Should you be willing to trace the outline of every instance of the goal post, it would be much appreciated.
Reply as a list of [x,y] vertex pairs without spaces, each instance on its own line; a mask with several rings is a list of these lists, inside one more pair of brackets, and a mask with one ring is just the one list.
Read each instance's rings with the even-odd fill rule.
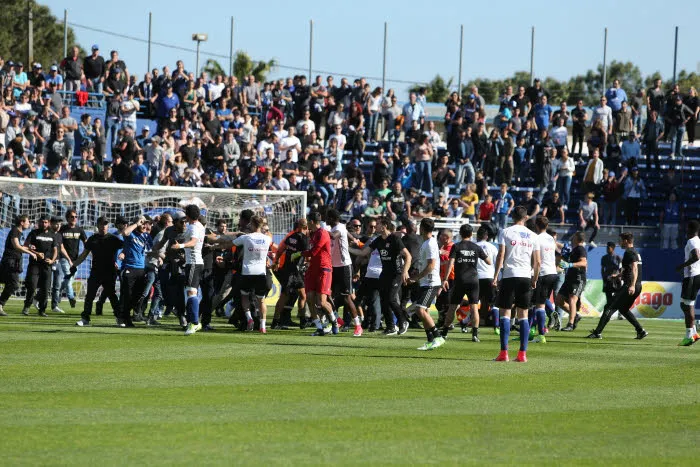
[[[65,217],[66,210],[73,209],[78,213],[78,225],[84,228],[89,235],[96,231],[96,219],[105,215],[112,223],[119,215],[130,219],[138,215],[156,216],[166,212],[182,211],[187,204],[198,204],[211,229],[221,219],[225,220],[230,229],[235,229],[240,212],[249,209],[265,218],[276,242],[280,241],[293,227],[296,220],[306,215],[307,193],[300,191],[278,191],[136,185],[13,178],[0,177],[0,251],[4,251],[5,240],[17,216],[27,214],[32,224],[42,215]],[[77,271],[74,288],[78,297],[83,298],[85,291],[81,284],[89,272],[90,263],[89,258]]]

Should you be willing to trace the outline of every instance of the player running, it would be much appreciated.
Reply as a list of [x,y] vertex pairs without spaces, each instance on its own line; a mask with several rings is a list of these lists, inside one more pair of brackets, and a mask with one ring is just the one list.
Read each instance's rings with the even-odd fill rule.
[[531,299],[532,289],[536,286],[540,271],[540,257],[537,236],[524,226],[527,215],[526,207],[518,206],[512,212],[512,218],[514,225],[502,230],[499,236],[499,252],[492,285],[496,286],[500,272],[503,272],[496,303],[500,311],[500,334],[501,350],[495,361],[509,361],[508,344],[511,325],[511,308],[515,305],[519,322],[520,346],[516,361],[521,362],[527,362],[526,356],[529,334],[528,311]]
[[352,299],[352,279],[353,275],[352,268],[352,261],[349,252],[348,233],[345,225],[340,222],[340,213],[334,209],[330,209],[326,214],[327,223],[331,228],[330,232],[331,240],[331,254],[333,270],[332,279],[332,289],[334,302],[337,310],[341,305],[340,300],[342,297],[344,307],[350,312],[354,326],[354,337],[360,337],[362,333],[361,319],[358,316],[357,310]]
[[685,257],[685,261],[676,268],[679,272],[682,270],[684,275],[682,288],[681,305],[684,315],[686,327],[686,336],[679,344],[679,346],[689,346],[696,342],[700,337],[697,332],[695,320],[695,303],[700,287],[700,239],[697,234],[700,229],[700,223],[694,220],[690,220],[686,226],[688,239],[684,249]]
[[331,241],[329,232],[322,227],[322,215],[318,212],[313,212],[308,217],[309,230],[311,234],[309,249],[295,253],[291,255],[292,261],[296,261],[302,256],[310,259],[308,268],[305,274],[304,284],[308,297],[308,302],[312,319],[317,329],[312,335],[317,336],[323,336],[329,333],[324,328],[319,316],[318,309],[326,314],[331,324],[331,333],[338,334],[338,323],[328,299],[331,293],[332,275]]
[[440,257],[439,248],[436,240],[433,236],[434,222],[431,218],[423,218],[420,223],[419,232],[424,241],[419,251],[418,274],[411,278],[410,282],[419,284],[418,300],[412,306],[421,320],[427,337],[427,342],[417,350],[433,350],[443,345],[445,341],[435,324],[428,310],[438,293],[442,284],[440,278]]
[[572,235],[571,244],[572,248],[567,261],[560,262],[560,267],[566,271],[564,283],[557,294],[557,305],[569,313],[569,323],[560,331],[567,332],[573,332],[576,328],[580,317],[577,312],[579,300],[585,288],[587,279],[587,254],[584,244],[585,237],[583,232],[577,232]]
[[465,295],[467,296],[472,316],[472,342],[480,342],[478,337],[479,327],[479,298],[480,294],[477,267],[478,261],[483,261],[488,265],[492,265],[491,259],[483,249],[472,241],[473,230],[471,225],[465,224],[460,227],[461,241],[452,247],[448,264],[443,276],[443,289],[447,292],[450,274],[454,270],[454,280],[449,299],[449,307],[442,332],[443,336],[446,336],[455,314]]
[[[391,219],[384,217],[379,219],[377,232],[379,236],[364,246],[362,250],[351,249],[352,253],[359,256],[369,256],[373,250],[379,251],[382,267],[378,282],[380,293],[381,308],[384,316],[386,329],[383,333],[387,336],[402,335],[407,332],[409,323],[406,310],[401,307],[401,294],[402,284],[407,284],[409,280],[409,270],[411,266],[411,256],[400,237],[394,233],[395,227]],[[396,318],[399,330],[397,330],[394,318]]]
[[87,282],[87,291],[85,296],[83,312],[81,314],[81,318],[75,325],[80,326],[88,326],[90,322],[93,302],[99,288],[102,287],[102,294],[108,297],[116,316],[120,316],[119,305],[119,300],[115,292],[116,283],[118,272],[116,261],[117,252],[123,248],[123,240],[108,232],[110,223],[106,217],[99,217],[97,221],[97,232],[89,237],[82,252],[74,262],[70,270],[70,274],[74,275],[78,267],[91,253],[92,257],[91,270]]
[[558,274],[556,264],[556,242],[552,236],[547,233],[549,221],[547,217],[540,215],[535,218],[535,226],[538,237],[538,244],[541,263],[540,273],[533,296],[534,312],[537,328],[538,335],[534,338],[533,342],[538,343],[546,343],[545,332],[545,325],[546,317],[545,304],[552,294],[558,282]]
[[19,277],[22,271],[22,254],[28,254],[32,260],[36,260],[36,254],[29,248],[22,245],[20,241],[24,231],[31,225],[27,215],[22,215],[17,218],[6,239],[2,259],[0,262],[0,283],[4,283],[4,288],[0,298],[0,316],[8,316],[3,308],[11,296],[19,289],[20,283]]
[[192,335],[202,328],[199,319],[199,307],[200,301],[198,295],[198,291],[203,272],[204,264],[202,253],[205,234],[205,227],[199,222],[200,212],[200,208],[193,204],[189,204],[185,209],[186,220],[188,224],[185,231],[185,243],[172,243],[169,248],[177,250],[180,249],[185,249],[185,291],[187,296],[186,307],[186,316],[188,323],[185,336]]
[[611,313],[602,317],[597,326],[587,337],[595,339],[601,339],[603,331],[613,313],[617,311],[631,324],[633,325],[636,331],[636,339],[640,340],[644,338],[648,335],[647,331],[643,329],[631,310],[642,289],[642,260],[640,255],[634,247],[634,237],[632,233],[628,232],[624,232],[620,234],[620,245],[625,251],[622,260],[622,271],[621,275],[623,283],[622,288],[615,298],[614,303],[610,306]]

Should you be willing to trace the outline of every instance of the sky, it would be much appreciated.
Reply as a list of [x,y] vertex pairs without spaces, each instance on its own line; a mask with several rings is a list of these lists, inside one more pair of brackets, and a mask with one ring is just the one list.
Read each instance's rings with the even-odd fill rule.
[[[62,21],[64,9],[68,9],[68,22],[125,35],[148,39],[148,12],[152,13],[152,41],[193,49],[192,33],[207,33],[210,39],[201,45],[200,66],[209,58],[215,58],[228,71],[231,17],[234,17],[234,51],[243,50],[255,60],[275,59],[280,65],[268,78],[309,73],[309,20],[313,20],[313,74],[355,77],[366,76],[371,85],[381,85],[384,23],[389,22],[386,69],[387,86],[405,94],[410,82],[427,82],[437,74],[458,81],[460,25],[464,25],[462,84],[478,77],[495,79],[504,78],[519,70],[529,71],[531,27],[535,27],[534,75],[564,80],[594,68],[603,61],[604,27],[608,28],[607,61],[632,61],[639,66],[644,77],[658,70],[666,78],[673,74],[674,27],[679,26],[678,70],[700,71],[700,57],[694,26],[697,16],[697,0],[675,0],[672,14],[649,0],[535,1],[501,0],[495,5],[487,1],[444,0],[436,3],[394,0],[338,2],[334,1],[301,3],[279,0],[236,2],[190,2],[119,0],[119,11],[105,8],[98,15],[94,0],[40,0]],[[78,41],[87,51],[96,42],[105,56],[112,49],[117,49],[131,72],[142,78],[148,63],[147,44],[74,26]],[[173,65],[181,58],[190,72],[195,68],[196,53],[153,45],[151,51],[151,66]],[[209,53],[225,57],[210,57]]]

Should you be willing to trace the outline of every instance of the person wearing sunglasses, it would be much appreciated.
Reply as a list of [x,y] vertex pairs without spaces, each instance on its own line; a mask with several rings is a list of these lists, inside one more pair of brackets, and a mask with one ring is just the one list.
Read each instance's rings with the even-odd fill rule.
[[64,290],[68,298],[71,308],[75,308],[76,304],[75,292],[73,288],[73,283],[74,277],[69,271],[79,256],[80,250],[80,244],[82,241],[84,247],[87,241],[87,236],[83,228],[77,225],[77,213],[74,209],[69,209],[66,214],[66,222],[61,225],[59,232],[62,238],[63,247],[60,254],[57,268],[60,272],[60,280],[58,284],[54,284],[52,296],[52,311],[60,313],[64,313],[59,307]]

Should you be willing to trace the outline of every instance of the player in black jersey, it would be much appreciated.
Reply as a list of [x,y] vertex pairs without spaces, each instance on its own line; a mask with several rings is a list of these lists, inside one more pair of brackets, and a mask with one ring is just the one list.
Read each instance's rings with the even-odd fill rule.
[[[361,250],[355,249],[350,249],[351,253],[360,256],[368,256],[373,249],[379,252],[382,263],[382,271],[379,278],[380,295],[381,305],[386,327],[384,334],[388,336],[406,333],[408,326],[408,318],[406,310],[400,306],[400,301],[402,284],[406,283],[409,278],[409,270],[411,263],[411,256],[400,238],[394,233],[395,227],[391,219],[384,217],[379,220],[378,229],[379,236]],[[399,329],[393,324],[395,315]]]
[[452,270],[454,269],[454,279],[449,298],[449,305],[442,332],[443,337],[446,336],[454,318],[456,311],[466,294],[472,315],[472,342],[480,342],[478,337],[479,323],[479,281],[477,271],[477,263],[479,259],[491,266],[492,261],[480,246],[471,241],[473,230],[470,224],[465,224],[460,227],[461,241],[452,246],[448,263],[442,279],[443,285],[443,293],[447,293],[450,285],[448,279]]
[[36,294],[38,301],[39,316],[46,317],[47,299],[51,289],[52,271],[52,266],[55,262],[58,255],[57,238],[51,230],[48,216],[45,215],[40,218],[36,229],[32,230],[25,241],[24,246],[31,249],[35,254],[35,258],[30,259],[29,265],[25,282],[27,290],[22,314],[27,316]]
[[561,331],[571,332],[576,329],[580,317],[577,312],[577,306],[581,296],[585,288],[587,277],[587,253],[585,247],[583,246],[585,239],[583,232],[576,232],[572,237],[572,250],[567,261],[562,261],[560,265],[566,272],[565,280],[557,295],[557,299],[558,305],[569,313],[569,323]]
[[630,232],[624,232],[620,234],[620,245],[625,251],[621,262],[622,268],[621,276],[623,283],[621,290],[616,295],[613,303],[610,307],[611,313],[602,316],[596,328],[591,333],[587,338],[601,339],[603,331],[614,311],[618,311],[629,323],[633,325],[636,331],[636,339],[644,339],[648,334],[642,327],[634,315],[631,311],[635,301],[640,294],[642,289],[642,259],[640,255],[634,247],[634,235]]
[[29,229],[30,222],[28,216],[22,215],[17,218],[15,224],[11,229],[6,239],[2,259],[0,262],[0,283],[4,283],[4,288],[0,298],[0,316],[5,316],[7,315],[3,308],[11,296],[19,289],[20,281],[19,276],[22,271],[22,255],[27,254],[35,261],[36,255],[32,250],[22,245],[21,240],[24,230]]
[[118,272],[116,257],[124,242],[118,237],[108,232],[109,222],[104,216],[97,219],[97,232],[88,238],[83,251],[73,263],[70,273],[75,274],[79,265],[92,253],[91,271],[87,281],[87,288],[81,320],[76,323],[77,326],[87,326],[90,322],[93,302],[99,288],[102,287],[102,294],[108,298],[114,311],[115,316],[120,316],[119,301],[115,289]]
[[[408,219],[403,219],[401,229],[403,232],[402,241],[411,256],[411,263],[408,274],[412,277],[418,273],[417,264],[419,257],[419,252],[422,240],[417,233],[415,222]],[[402,286],[401,307],[405,309],[409,301],[414,302],[418,299],[419,285],[415,283]],[[417,314],[413,314],[410,318],[409,327],[415,329],[423,329]]]
[[291,258],[292,254],[309,250],[308,225],[306,219],[300,219],[295,222],[294,230],[287,235],[280,243],[273,268],[275,274],[281,286],[280,296],[275,307],[275,313],[272,324],[272,329],[287,329],[291,316],[285,316],[285,309],[289,303],[293,296],[295,302],[298,296],[298,310],[303,310],[306,303],[306,295],[304,287],[304,277],[300,270],[305,260],[298,258],[295,262]]

